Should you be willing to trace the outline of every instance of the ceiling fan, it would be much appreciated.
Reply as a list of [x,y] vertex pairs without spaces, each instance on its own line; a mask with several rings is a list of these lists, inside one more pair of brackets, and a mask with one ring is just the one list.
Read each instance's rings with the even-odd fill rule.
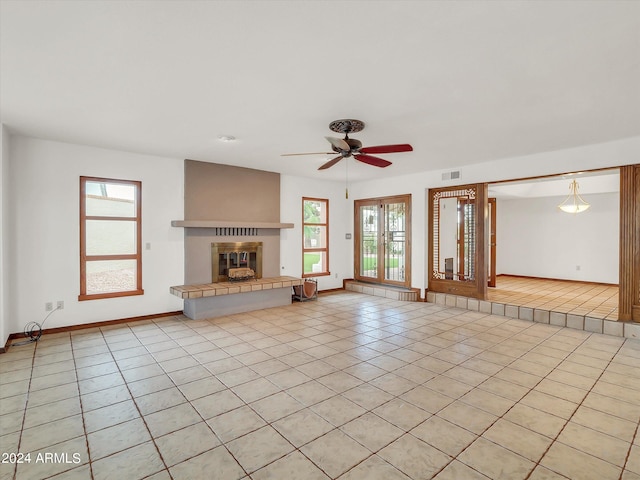
[[393,164],[389,161],[369,154],[381,154],[413,151],[412,145],[406,144],[400,144],[366,147],[362,147],[362,143],[358,139],[349,138],[349,134],[362,131],[365,125],[363,121],[352,119],[340,119],[330,123],[329,127],[332,131],[345,134],[345,138],[325,137],[331,145],[332,152],[301,153],[293,154],[284,154],[281,156],[307,155],[328,154],[338,153],[339,155],[320,166],[317,170],[322,170],[330,168],[344,158],[352,157],[356,160],[374,166],[383,168]]

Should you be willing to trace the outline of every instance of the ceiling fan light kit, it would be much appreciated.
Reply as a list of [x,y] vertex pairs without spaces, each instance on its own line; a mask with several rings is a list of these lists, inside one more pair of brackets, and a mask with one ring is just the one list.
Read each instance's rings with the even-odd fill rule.
[[[352,157],[356,160],[366,164],[382,168],[388,167],[392,163],[384,159],[370,155],[371,154],[379,154],[403,152],[408,152],[413,150],[412,146],[408,144],[387,145],[370,147],[362,147],[362,142],[356,139],[349,138],[349,134],[359,132],[363,130],[365,126],[364,122],[354,119],[340,119],[331,122],[329,125],[330,130],[335,132],[344,134],[345,138],[324,137],[331,145],[333,152],[339,155],[320,166],[317,170],[322,170],[330,168],[344,158]],[[289,155],[308,155],[306,154],[286,154]]]

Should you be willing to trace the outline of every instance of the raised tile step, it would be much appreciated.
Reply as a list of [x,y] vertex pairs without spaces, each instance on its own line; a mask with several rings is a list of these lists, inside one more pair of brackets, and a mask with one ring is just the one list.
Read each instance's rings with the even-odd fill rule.
[[280,276],[250,280],[239,282],[224,282],[205,284],[174,286],[170,287],[170,293],[182,299],[192,299],[223,295],[236,294],[248,292],[290,287],[302,284],[303,279],[287,276]]
[[547,310],[500,303],[443,293],[427,292],[426,297],[427,302],[439,305],[452,307],[512,318],[564,327],[596,333],[629,338],[640,338],[640,323],[615,321],[592,317],[552,311]]
[[170,287],[170,293],[184,300],[184,315],[195,320],[210,318],[268,308],[290,305],[292,300],[292,287],[301,284],[304,280],[294,277],[283,276],[235,282],[225,282],[197,285],[184,285]]
[[397,300],[406,301],[418,301],[420,297],[418,289],[412,289],[400,287],[376,284],[374,284],[352,280],[347,280],[345,283],[345,290],[350,291]]

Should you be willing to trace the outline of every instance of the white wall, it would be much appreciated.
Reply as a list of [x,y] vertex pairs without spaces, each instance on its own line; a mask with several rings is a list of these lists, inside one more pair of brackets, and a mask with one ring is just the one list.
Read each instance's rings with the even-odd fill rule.
[[[360,199],[411,193],[412,197],[413,214],[412,219],[412,287],[423,289],[427,287],[427,251],[429,244],[427,237],[428,220],[426,207],[428,189],[433,188],[481,182],[516,179],[635,164],[640,162],[640,136],[610,142],[519,157],[515,157],[456,168],[456,166],[446,171],[457,170],[461,172],[460,180],[452,181],[442,181],[442,171],[428,171],[429,159],[425,158],[425,173],[392,177],[379,180],[355,183],[350,186],[350,196],[354,199]],[[400,154],[393,161],[401,162]]]
[[[281,196],[280,221],[286,223],[294,223],[294,229],[281,229],[281,269],[282,275],[301,277],[303,268],[302,259],[302,197],[325,198],[329,200],[329,266],[330,276],[317,276],[319,290],[342,288],[343,278],[353,278],[353,200],[345,198],[345,188],[344,183],[314,180],[307,178],[281,175]],[[352,234],[352,240],[344,239],[347,232]]]
[[[66,309],[53,313],[44,327],[52,328],[183,309],[182,301],[168,293],[169,286],[183,283],[184,277],[184,238],[182,229],[171,227],[169,221],[183,217],[183,160],[143,155],[9,135],[3,127],[0,172],[2,187],[0,215],[2,230],[0,241],[2,274],[1,280],[0,339],[3,345],[10,333],[20,332],[28,321],[41,322],[45,315],[44,302],[64,300]],[[569,172],[638,163],[640,156],[640,136],[629,139],[451,169],[461,171],[461,178],[457,182],[441,181],[441,170],[350,184],[350,199],[345,199],[344,183],[281,175],[281,221],[295,223],[295,229],[282,230],[281,253],[282,275],[300,276],[302,269],[302,196],[328,198],[330,202],[330,277],[318,277],[320,289],[341,288],[343,278],[353,278],[353,240],[344,239],[347,232],[353,234],[353,199],[412,194],[412,287],[427,288],[426,261],[428,248],[426,195],[429,188]],[[78,302],[79,284],[79,179],[81,175],[141,180],[143,184],[143,244],[150,241],[152,249],[143,251],[143,285],[146,295],[140,296]],[[594,262],[580,261],[584,273],[597,268]],[[430,167],[425,158],[425,171]]]
[[[183,217],[183,160],[150,156],[16,136],[11,136],[11,193],[12,217],[9,224],[15,270],[10,274],[12,287],[9,319],[5,321],[4,335],[22,331],[25,324],[31,321],[41,322],[45,316],[44,302],[63,300],[66,308],[51,314],[44,327],[51,328],[173,311],[182,310],[182,301],[169,293],[169,286],[183,283],[183,229],[171,227],[170,222]],[[152,249],[143,251],[143,281],[144,295],[78,302],[79,291],[79,177],[83,175],[142,181],[143,245],[149,241]]]
[[9,203],[10,181],[9,183],[10,136],[9,132],[5,125],[1,125],[0,140],[0,343],[0,348],[3,348],[10,333],[8,329],[9,309],[8,300],[12,297],[10,277],[11,265],[9,225],[10,214]]
[[619,267],[619,193],[589,195],[587,200],[591,205],[591,209],[579,214],[568,214],[558,210],[557,206],[566,197],[549,197],[522,199],[497,199],[497,244],[496,273],[617,284]]

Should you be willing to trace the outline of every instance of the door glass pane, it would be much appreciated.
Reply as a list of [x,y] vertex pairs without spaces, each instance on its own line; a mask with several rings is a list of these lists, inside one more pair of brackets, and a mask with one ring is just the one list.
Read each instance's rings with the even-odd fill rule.
[[475,240],[476,236],[475,231],[475,202],[466,202],[461,204],[463,220],[463,232],[462,239],[464,251],[464,260],[462,276],[464,280],[472,281],[475,280],[475,249],[476,251]]
[[385,225],[384,240],[384,279],[401,282],[405,281],[406,229],[405,203],[391,203],[384,205],[384,221]]
[[108,261],[87,261],[86,266],[86,293],[89,295],[94,294],[107,293],[136,290],[136,260],[110,260]]
[[377,278],[377,268],[378,236],[378,209],[377,205],[360,206],[361,230],[361,241],[360,250],[361,254],[360,263],[360,276]]
[[137,225],[135,221],[117,220],[86,220],[86,255],[132,254],[136,254],[136,231]]
[[136,217],[135,194],[136,186],[104,182],[86,181],[86,216],[103,216],[132,217]]

